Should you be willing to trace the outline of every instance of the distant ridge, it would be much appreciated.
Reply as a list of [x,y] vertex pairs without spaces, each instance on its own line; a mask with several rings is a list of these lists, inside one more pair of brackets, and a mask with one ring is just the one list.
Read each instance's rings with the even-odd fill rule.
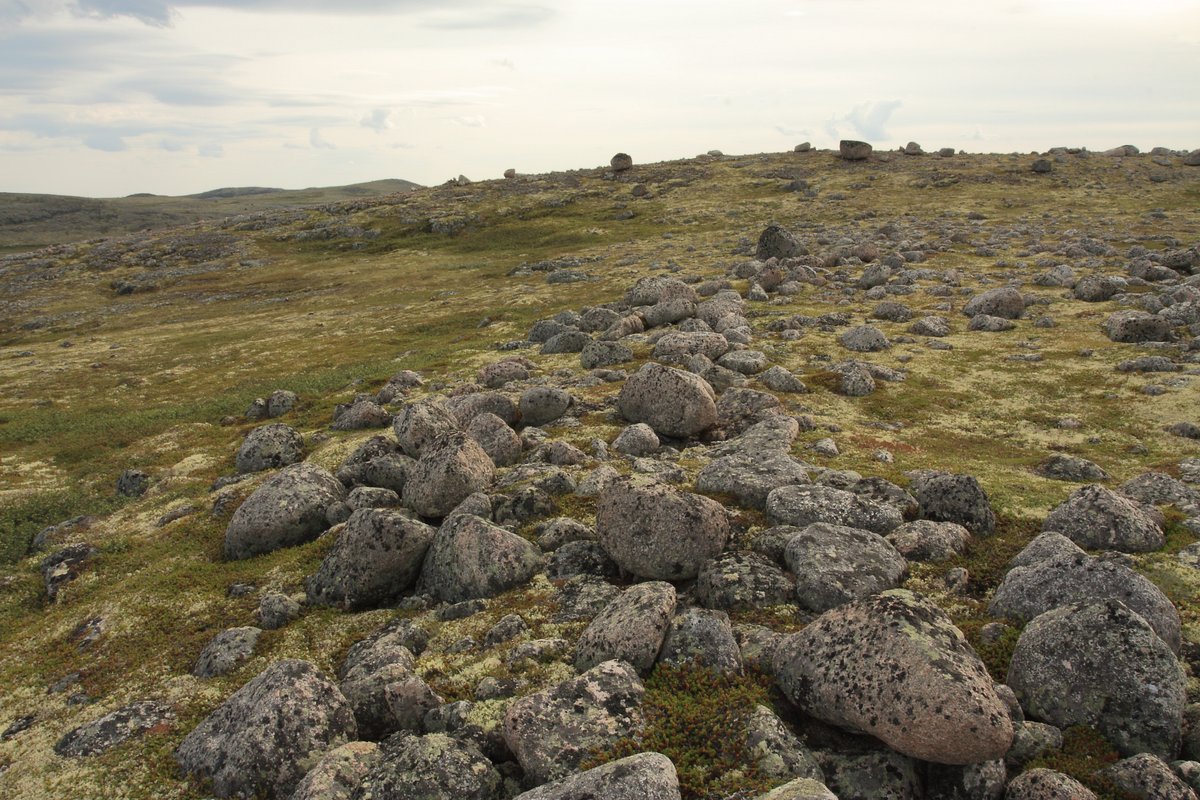
[[414,182],[398,179],[384,179],[332,187],[313,187],[295,190],[267,187],[224,187],[186,196],[168,196],[137,192],[121,198],[95,198],[42,194],[0,193],[0,252],[18,252],[60,243],[159,229],[198,221],[274,209],[308,206],[410,191],[422,187]]

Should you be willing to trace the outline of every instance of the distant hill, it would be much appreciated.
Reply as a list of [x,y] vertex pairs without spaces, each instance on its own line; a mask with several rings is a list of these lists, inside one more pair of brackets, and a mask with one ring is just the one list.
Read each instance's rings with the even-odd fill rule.
[[410,191],[420,187],[416,183],[398,179],[385,179],[337,187],[317,187],[297,190],[263,187],[226,187],[186,196],[168,196],[139,193],[120,198],[93,198],[36,194],[0,193],[0,252],[17,252],[54,244],[170,227],[198,221],[272,209],[313,205]]

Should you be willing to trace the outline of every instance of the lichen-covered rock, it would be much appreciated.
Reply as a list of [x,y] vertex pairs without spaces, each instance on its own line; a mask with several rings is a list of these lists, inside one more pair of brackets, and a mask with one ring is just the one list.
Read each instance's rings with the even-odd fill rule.
[[923,317],[915,321],[909,326],[908,331],[913,334],[938,338],[948,336],[950,332],[949,322],[943,317],[930,315]]
[[541,386],[528,389],[520,396],[518,405],[522,423],[529,426],[540,426],[557,420],[569,409],[572,403],[571,395],[566,391],[554,387]]
[[809,778],[818,781],[824,781],[824,775],[815,757],[797,736],[789,730],[774,712],[765,706],[758,705],[746,724],[745,746],[750,758],[759,773],[771,779]]
[[728,615],[723,611],[700,608],[690,608],[674,616],[664,638],[659,658],[659,662],[679,666],[698,666],[720,673],[740,673],[742,667],[740,653]]
[[345,486],[324,468],[308,463],[301,463],[285,467],[266,481],[235,511],[226,529],[224,547],[225,556],[230,559],[242,559],[311,541],[327,528],[326,508],[346,498]]
[[227,629],[219,633],[206,645],[193,669],[192,674],[201,678],[217,677],[229,673],[252,655],[262,630],[256,627],[247,626]]
[[908,564],[904,557],[881,536],[862,529],[826,523],[812,523],[791,537],[784,549],[784,557],[789,569],[796,577],[795,597],[802,607],[819,612],[898,586],[908,574]]
[[911,489],[920,507],[922,517],[930,520],[957,523],[967,528],[973,535],[982,537],[991,536],[995,529],[996,520],[988,498],[977,479],[969,475],[934,472],[919,477],[913,481]]
[[628,426],[621,431],[611,445],[615,451],[628,455],[637,456],[643,456],[657,451],[661,445],[659,438],[652,428],[644,423],[637,423]]
[[994,760],[970,765],[956,765],[926,764],[924,772],[924,788],[926,797],[943,798],[951,798],[955,800],[999,800],[1004,792],[1007,776],[1007,768],[1004,760]]
[[537,693],[521,698],[510,705],[504,717],[503,729],[505,742],[522,767],[529,782],[538,785],[569,776],[594,750],[640,732],[644,724],[641,710],[644,688],[634,669],[626,662],[607,660],[579,676]]
[[889,349],[892,345],[883,332],[873,325],[861,325],[846,331],[838,337],[839,344],[847,349],[856,352],[878,352]]
[[767,515],[778,524],[802,527],[819,522],[861,529],[884,535],[903,523],[903,518],[899,510],[894,507],[861,498],[851,492],[824,485],[790,485],[772,490],[767,496],[766,509]]
[[184,772],[209,783],[212,793],[221,798],[262,795],[272,798],[286,798],[291,794],[313,760],[330,749],[357,738],[353,712],[339,690],[309,662],[294,660],[277,661],[241,688],[198,725],[181,743],[174,756]]
[[656,660],[676,609],[676,592],[671,584],[660,581],[649,581],[631,586],[610,602],[596,615],[580,637],[576,650],[576,670],[585,671],[605,661],[616,660],[629,662],[640,675],[648,675]]
[[256,618],[261,627],[268,630],[275,630],[283,627],[299,617],[302,609],[299,601],[296,597],[277,591],[269,591],[263,594],[256,612]]
[[808,483],[809,477],[803,466],[785,452],[743,452],[715,459],[704,467],[697,476],[696,487],[699,492],[732,495],[745,505],[760,510],[765,508],[768,493],[781,486]]
[[851,754],[821,751],[818,755],[828,788],[839,798],[861,798],[865,800],[921,800],[924,796],[915,762],[910,758],[888,749]]
[[433,733],[423,736],[407,735],[387,742],[381,749],[381,757],[365,776],[353,796],[353,800],[499,800],[503,781],[500,774],[486,757],[472,744],[441,733]]
[[316,605],[328,605],[353,610],[378,607],[414,586],[427,551],[434,537],[434,529],[397,511],[368,508],[355,511],[346,522],[315,574],[306,581],[306,591],[309,602]]
[[478,415],[484,413],[493,413],[511,426],[517,425],[520,420],[520,414],[516,403],[506,395],[496,391],[482,391],[451,396],[445,402],[445,406],[450,412],[460,427],[464,428]]
[[633,360],[633,352],[629,347],[619,342],[599,340],[589,342],[580,353],[580,364],[583,369],[590,370],[615,365]]
[[[440,700],[415,672],[415,661],[412,652],[398,641],[398,637],[385,635],[356,644],[348,654],[339,672],[339,688],[353,709],[359,736],[364,739],[379,740],[397,731],[418,731],[422,719],[427,711],[441,704]],[[401,696],[414,701],[399,706],[395,701]]]
[[51,601],[57,600],[59,591],[68,583],[76,579],[86,565],[98,554],[99,550],[86,543],[76,543],[68,546],[44,558],[39,565],[48,596]]
[[1141,508],[1129,499],[1098,485],[1089,485],[1077,489],[1065,501],[1050,512],[1043,525],[1043,530],[1060,532],[1083,548],[1090,550],[1110,549],[1125,552],[1145,552],[1160,549],[1165,542],[1165,536],[1158,523]]
[[686,438],[698,435],[714,426],[717,421],[716,397],[711,387],[701,378],[692,374],[651,362],[646,364],[626,380],[617,398],[617,410],[629,422],[646,422],[657,434],[678,438]]
[[676,770],[669,758],[658,753],[646,752],[613,761],[518,795],[514,800],[586,800],[591,797],[597,800],[679,800],[681,796]]
[[1172,334],[1172,325],[1168,319],[1142,311],[1132,310],[1122,310],[1110,314],[1103,324],[1104,333],[1111,341],[1125,343],[1158,342],[1171,340]]
[[980,293],[967,302],[963,308],[962,313],[968,317],[972,317],[982,314],[1011,320],[1020,318],[1025,308],[1025,301],[1019,290],[1011,287],[1001,287]]
[[953,522],[938,522],[930,520],[917,520],[900,525],[884,537],[902,555],[907,559],[917,561],[943,561],[965,553],[971,538],[970,533],[965,527]]
[[807,250],[794,234],[777,224],[770,224],[761,232],[756,245],[755,258],[761,261],[765,261],[771,258],[788,258],[806,254]]
[[794,591],[793,581],[767,557],[754,552],[726,552],[707,562],[700,568],[694,588],[697,602],[707,608],[723,610],[745,610],[768,607],[788,602]]
[[500,467],[512,465],[520,460],[523,451],[522,440],[515,430],[494,414],[484,413],[475,417],[467,426],[466,433],[479,444],[495,466]]
[[1009,563],[1010,569],[1022,566],[1029,566],[1039,562],[1062,556],[1071,556],[1084,555],[1085,551],[1069,539],[1061,534],[1053,531],[1045,531],[1032,539]]
[[768,792],[757,796],[756,800],[838,800],[837,796],[832,793],[822,782],[809,778],[797,778],[775,788]]
[[1013,653],[1006,682],[1014,690],[1028,716],[1063,729],[1077,724],[1095,727],[1124,756],[1147,751],[1171,759],[1179,749],[1186,680],[1183,672],[1170,648],[1143,618],[1119,601],[1112,599],[1089,604],[1080,603],[1051,610],[1032,620],[1022,632]]
[[494,476],[495,467],[488,455],[476,441],[460,430],[437,437],[425,445],[404,486],[403,497],[404,504],[424,517],[440,518],[452,511],[465,497],[486,487]]
[[345,744],[328,752],[308,771],[291,796],[289,800],[350,800],[359,785],[372,768],[378,763],[380,756],[378,745],[368,742],[355,741]]
[[427,400],[405,405],[393,419],[393,429],[399,446],[405,455],[414,458],[419,457],[426,446],[442,436],[460,429],[457,418],[438,400]]
[[477,371],[476,379],[479,384],[491,389],[499,389],[509,382],[527,380],[530,376],[530,367],[520,358],[506,358],[485,365]]
[[236,468],[238,473],[249,473],[278,468],[299,462],[303,459],[304,441],[300,433],[286,424],[277,423],[256,427],[246,436],[236,455]]
[[1005,757],[1005,761],[1011,770],[1019,771],[1029,762],[1051,751],[1061,749],[1063,744],[1063,735],[1059,729],[1049,724],[1029,721],[1014,721],[1014,741]]
[[1065,774],[1044,768],[1036,768],[1020,774],[1010,782],[1006,789],[1004,800],[1096,800],[1096,795],[1077,781]]
[[1119,487],[1118,492],[1123,495],[1145,505],[1155,506],[1164,505],[1174,505],[1180,509],[1192,506],[1200,506],[1200,490],[1193,488],[1182,481],[1162,472],[1146,472],[1127,481]]
[[1075,482],[1098,481],[1108,480],[1109,476],[1104,470],[1090,460],[1063,453],[1055,453],[1039,464],[1034,471],[1041,476],[1056,480]]
[[449,517],[438,530],[427,552],[422,570],[421,583],[424,590],[447,602],[459,602],[470,599],[492,597],[504,591],[524,584],[542,567],[543,559],[540,549],[526,539],[473,515],[460,514]]
[[135,737],[145,735],[148,731],[166,731],[176,716],[168,706],[155,701],[142,701],[125,706],[110,713],[93,722],[81,726],[71,731],[58,741],[54,748],[56,754],[66,757],[89,757],[99,755]]
[[653,580],[680,580],[694,578],[702,564],[722,551],[729,537],[729,525],[725,510],[719,503],[700,495],[682,492],[661,484],[640,485],[628,479],[612,482],[601,494],[597,507],[597,538],[613,560],[623,569],[637,576]]
[[991,616],[1028,621],[1052,609],[1081,602],[1093,602],[1110,599],[1119,600],[1146,620],[1173,652],[1178,652],[1181,645],[1181,625],[1178,612],[1168,597],[1149,580],[1116,561],[1092,558],[1083,552],[1053,557],[1010,570],[995,593],[988,610]]
[[345,431],[387,427],[392,421],[392,415],[373,400],[363,398],[358,400],[347,406],[340,405],[335,408],[333,422],[331,426],[333,430]]
[[1100,774],[1112,781],[1118,789],[1139,800],[1196,800],[1196,795],[1188,785],[1172,771],[1171,767],[1160,758],[1148,753],[1143,753],[1117,762],[1103,769]]
[[1010,716],[982,662],[950,619],[933,603],[904,590],[892,590],[827,612],[802,630],[784,640],[776,655],[776,678],[785,695],[804,712],[838,726],[869,733],[899,753],[928,761],[949,764],[970,764],[1002,758],[1011,744],[1013,734]]

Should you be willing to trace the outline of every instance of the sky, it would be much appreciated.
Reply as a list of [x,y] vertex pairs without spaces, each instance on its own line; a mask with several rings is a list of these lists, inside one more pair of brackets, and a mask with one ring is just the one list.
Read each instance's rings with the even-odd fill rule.
[[114,197],[139,192],[179,195],[226,186],[305,188],[400,177],[430,186],[454,177],[497,178],[509,167],[527,173],[601,166],[620,150],[642,163],[688,157],[716,148],[731,154],[789,150],[799,142],[833,148],[841,138],[863,139],[882,149],[917,141],[928,151],[947,146],[972,152],[1028,152],[1063,145],[1101,150],[1123,144],[1190,150],[1200,146],[1200,0],[559,0],[0,0],[0,191]]

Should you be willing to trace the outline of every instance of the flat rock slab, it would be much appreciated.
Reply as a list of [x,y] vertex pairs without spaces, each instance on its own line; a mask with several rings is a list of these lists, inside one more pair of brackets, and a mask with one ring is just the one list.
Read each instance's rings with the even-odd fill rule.
[[120,708],[91,723],[78,727],[67,734],[55,745],[54,750],[58,755],[68,757],[86,757],[97,756],[132,739],[150,732],[168,730],[175,718],[173,711],[167,706],[154,701],[143,701]]
[[950,619],[933,603],[904,590],[893,590],[826,612],[807,627],[784,640],[776,654],[775,671],[780,688],[802,711],[832,724],[874,735],[898,753],[928,761],[947,764],[970,764],[1004,757],[1014,736],[1010,716],[982,662]]

